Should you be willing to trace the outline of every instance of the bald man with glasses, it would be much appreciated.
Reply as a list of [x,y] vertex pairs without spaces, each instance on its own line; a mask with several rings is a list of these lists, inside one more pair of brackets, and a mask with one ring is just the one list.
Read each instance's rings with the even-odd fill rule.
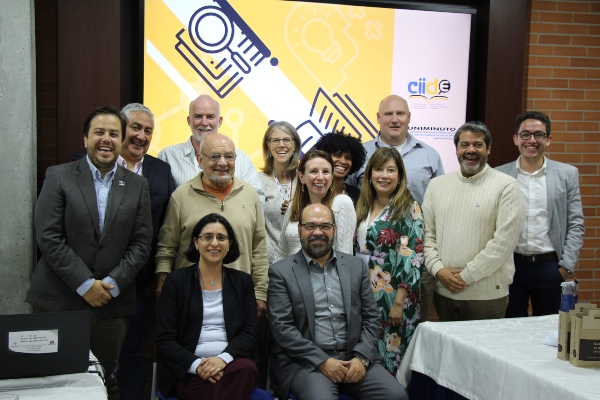
[[236,156],[235,147],[231,139],[219,133],[213,133],[202,138],[197,158],[201,171],[195,178],[181,185],[173,192],[162,227],[160,231],[156,257],[156,271],[158,275],[157,295],[159,295],[167,274],[172,271],[190,265],[183,253],[191,241],[191,233],[195,225],[202,217],[213,212],[223,215],[233,226],[240,246],[241,256],[237,261],[228,265],[228,267],[246,272],[253,277],[259,318],[266,316],[266,306],[268,279],[268,263],[266,253],[266,232],[262,210],[257,192],[253,187],[235,176],[235,164]]

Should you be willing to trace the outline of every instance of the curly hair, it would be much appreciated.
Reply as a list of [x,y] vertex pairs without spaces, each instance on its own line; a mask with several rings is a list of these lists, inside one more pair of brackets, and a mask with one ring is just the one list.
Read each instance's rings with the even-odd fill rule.
[[350,154],[352,161],[352,166],[348,174],[350,175],[361,169],[365,162],[366,158],[366,152],[360,140],[350,134],[338,131],[324,134],[314,146],[315,149],[324,151],[335,156],[346,153]]

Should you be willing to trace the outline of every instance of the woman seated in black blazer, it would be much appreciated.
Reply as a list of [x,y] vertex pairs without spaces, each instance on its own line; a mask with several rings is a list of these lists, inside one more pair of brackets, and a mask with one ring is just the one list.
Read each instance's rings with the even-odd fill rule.
[[186,252],[186,257],[194,265],[172,272],[167,276],[157,306],[156,347],[158,358],[157,380],[159,389],[164,397],[172,395],[182,399],[248,399],[254,389],[257,371],[256,363],[252,359],[258,336],[257,313],[253,282],[249,274],[222,266],[238,259],[240,252],[233,228],[223,216],[213,213],[202,218],[193,229],[191,242]]

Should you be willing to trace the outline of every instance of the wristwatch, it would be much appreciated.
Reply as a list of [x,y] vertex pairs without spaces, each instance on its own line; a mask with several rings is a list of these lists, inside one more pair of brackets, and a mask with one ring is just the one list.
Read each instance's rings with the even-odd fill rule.
[[358,358],[362,363],[365,367],[366,368],[368,368],[370,364],[370,360],[358,353],[354,353],[354,358]]

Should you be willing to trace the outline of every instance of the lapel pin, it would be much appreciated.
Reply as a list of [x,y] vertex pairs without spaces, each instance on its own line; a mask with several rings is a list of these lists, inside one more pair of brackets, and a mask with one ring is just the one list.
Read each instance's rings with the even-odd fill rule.
[[125,186],[125,181],[119,181],[119,185],[121,186]]

